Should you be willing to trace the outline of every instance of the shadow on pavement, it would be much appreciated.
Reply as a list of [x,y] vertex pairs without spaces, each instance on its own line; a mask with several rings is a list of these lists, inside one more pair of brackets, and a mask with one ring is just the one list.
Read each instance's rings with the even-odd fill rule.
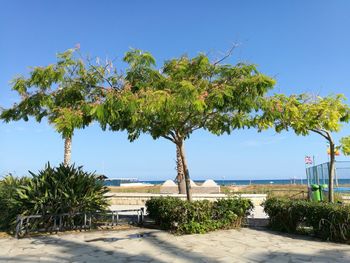
[[[125,237],[118,237],[119,232],[115,232],[115,237],[98,238],[75,241],[65,239],[55,236],[41,236],[29,238],[31,239],[30,245],[38,246],[43,245],[50,247],[48,250],[53,252],[53,254],[48,254],[45,256],[32,254],[34,253],[29,251],[34,249],[29,247],[28,248],[28,253],[26,253],[26,249],[23,250],[22,255],[14,256],[0,256],[0,262],[24,262],[29,263],[44,262],[44,263],[61,262],[143,262],[166,263],[167,262],[157,258],[158,257],[147,253],[141,253],[136,255],[128,254],[125,248],[101,248],[101,242],[111,243],[123,240],[141,239],[154,245],[158,248],[161,247],[161,252],[167,254],[169,258],[180,258],[186,262],[215,262],[200,254],[184,250],[171,244],[159,239],[155,233],[151,232],[140,231],[140,233],[132,234]],[[97,241],[99,245],[93,243]],[[130,251],[134,248],[130,247]]]
[[311,255],[306,253],[274,252],[255,255],[249,259],[255,262],[268,263],[280,263],[287,262],[294,263],[311,262],[315,262],[320,263],[327,262],[348,263],[349,261],[348,255],[345,254],[344,251],[336,249],[330,250],[321,250]]

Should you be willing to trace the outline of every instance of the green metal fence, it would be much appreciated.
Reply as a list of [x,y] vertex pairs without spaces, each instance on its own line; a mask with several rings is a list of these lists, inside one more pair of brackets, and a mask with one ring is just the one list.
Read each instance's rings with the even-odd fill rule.
[[[312,184],[328,184],[329,178],[329,162],[326,162],[321,164],[309,167],[306,168],[306,172],[307,182],[309,186]],[[335,169],[334,184],[335,186],[344,185],[350,185],[350,161],[337,161],[335,164]]]

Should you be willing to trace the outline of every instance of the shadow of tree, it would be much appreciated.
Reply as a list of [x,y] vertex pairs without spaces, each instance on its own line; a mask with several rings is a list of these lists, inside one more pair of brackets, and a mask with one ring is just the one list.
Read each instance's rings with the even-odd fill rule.
[[[285,234],[260,228],[262,229],[254,229],[254,233],[248,232],[250,239],[245,240],[243,245],[247,250],[242,254],[235,256],[234,252],[227,253],[225,258],[215,258],[210,254],[215,247],[221,245],[220,240],[205,247],[208,251],[198,250],[197,241],[201,241],[192,235],[189,243],[185,242],[186,236],[179,237],[173,236],[169,239],[168,233],[159,230],[143,229],[120,231],[113,232],[109,231],[79,233],[76,235],[85,235],[77,237],[71,234],[59,236],[42,236],[25,239],[14,242],[22,251],[17,255],[0,256],[0,262],[25,262],[29,263],[40,262],[141,262],[167,263],[176,260],[183,262],[210,262],[217,263],[222,261],[227,262],[300,262],[350,262],[347,245],[340,246],[331,242],[329,246],[324,243],[317,249],[313,249],[313,244],[319,243],[315,238],[305,236]],[[275,248],[270,250],[268,245],[264,244],[258,249],[250,243],[260,232],[265,238],[267,234],[286,237],[303,241],[300,245],[307,244],[304,251],[302,247],[296,247],[296,251],[281,248],[277,251],[279,244],[288,240],[277,238],[270,246]],[[242,243],[242,239],[235,242],[234,236],[232,242],[232,248]],[[135,251],[141,252],[135,255]],[[293,242],[295,248],[296,241]]]
[[[0,262],[23,262],[30,263],[43,262],[47,263],[58,262],[142,262],[166,263],[165,262],[144,253],[136,255],[127,254],[127,252],[116,249],[109,249],[93,244],[94,240],[87,240],[90,242],[82,241],[74,241],[65,239],[55,236],[42,236],[38,237],[32,237],[30,243],[39,246],[41,245],[52,246],[52,249],[59,251],[51,255],[44,256],[39,258],[38,255],[9,256],[9,257],[0,256]],[[116,242],[119,240],[125,240],[122,238],[116,238]]]
[[300,233],[300,234],[287,233],[275,230],[273,230],[267,227],[250,227],[248,228],[252,229],[256,231],[259,231],[273,235],[285,237],[295,239],[306,241],[313,241],[326,242],[324,241],[311,235],[305,234]]
[[275,263],[273,262],[279,263],[288,262],[293,263],[310,262],[314,262],[321,263],[326,262],[349,263],[349,256],[344,253],[344,251],[336,249],[328,249],[326,250],[320,250],[316,253],[311,254],[305,253],[283,252],[279,252],[263,253],[250,257],[249,260],[253,260],[254,262],[269,263]]
[[[66,238],[62,238],[59,236],[40,236],[30,238],[30,245],[32,245],[40,247],[41,245],[50,246],[49,251],[53,251],[53,254],[39,255],[33,255],[28,247],[27,253],[25,249],[21,255],[13,256],[0,256],[0,262],[27,262],[25,263],[43,262],[47,263],[51,262],[145,262],[162,263],[169,262],[160,259],[155,255],[151,253],[149,254],[146,252],[135,255],[130,253],[123,248],[118,248],[109,246],[104,248],[101,246],[101,242],[106,243],[117,243],[123,240],[139,239],[145,242],[152,244],[157,247],[162,247],[162,253],[168,254],[168,258],[176,259],[180,258],[186,262],[215,262],[201,254],[183,250],[183,249],[159,239],[155,232],[147,232],[139,230],[139,232],[128,235],[125,237],[118,237],[118,232],[113,233],[112,236],[97,238],[87,238],[84,240],[69,240]],[[130,251],[134,248],[130,247]]]
[[219,261],[214,259],[210,257],[208,257],[208,255],[210,256],[210,253],[205,254],[207,255],[200,254],[196,252],[191,251],[191,248],[181,248],[163,239],[160,239],[159,236],[155,235],[154,233],[150,233],[149,236],[150,237],[145,240],[147,241],[156,247],[164,247],[165,250],[166,248],[167,253],[171,255],[175,258],[182,259],[186,262],[211,262],[216,263],[221,261]]

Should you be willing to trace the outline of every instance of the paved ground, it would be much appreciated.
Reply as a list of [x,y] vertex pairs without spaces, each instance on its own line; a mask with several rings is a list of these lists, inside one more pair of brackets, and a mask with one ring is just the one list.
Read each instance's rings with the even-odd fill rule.
[[345,245],[323,242],[300,236],[289,236],[267,231],[244,228],[240,230],[232,230],[218,231],[203,235],[174,236],[162,231],[147,229],[136,229],[120,231],[90,232],[71,234],[52,235],[50,236],[20,239],[0,239],[0,262],[114,262],[153,262],[157,263],[180,262],[289,262],[350,262],[350,245]]

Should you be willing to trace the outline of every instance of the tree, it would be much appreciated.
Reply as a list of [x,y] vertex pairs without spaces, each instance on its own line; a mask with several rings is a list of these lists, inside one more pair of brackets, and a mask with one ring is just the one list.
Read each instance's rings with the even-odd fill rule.
[[[204,129],[214,134],[219,135],[225,133],[229,133],[234,129],[249,127],[252,119],[250,115],[254,110],[258,110],[257,105],[258,99],[274,86],[274,80],[258,72],[255,66],[241,63],[236,65],[220,64],[221,61],[210,62],[207,56],[202,54],[192,58],[185,56],[165,62],[161,70],[155,68],[155,60],[150,53],[133,50],[126,54],[124,60],[128,65],[125,81],[128,86],[128,92],[122,96],[127,97],[127,115],[132,116],[126,128],[131,141],[137,139],[141,133],[149,133],[154,139],[163,138],[173,142],[179,151],[185,179],[187,199],[191,201],[190,176],[185,151],[185,142],[193,132],[199,129]],[[120,122],[112,116],[104,117],[112,131],[120,129]],[[109,112],[115,112],[113,108],[115,103],[111,100],[103,106]]]
[[262,116],[259,120],[262,129],[273,125],[275,129],[278,132],[292,128],[297,135],[308,135],[310,132],[315,133],[323,137],[329,143],[330,149],[329,182],[329,201],[334,202],[333,185],[335,166],[335,153],[336,147],[332,136],[332,132],[338,132],[341,128],[343,122],[348,122],[350,115],[350,109],[348,105],[344,103],[345,98],[341,95],[323,97],[313,97],[307,94],[286,96],[287,95],[277,94],[264,100],[262,108],[264,112]]
[[55,127],[56,131],[60,133],[64,140],[64,164],[68,165],[71,158],[72,137],[75,129],[86,128],[92,121],[91,109],[95,103],[99,102],[106,92],[104,85],[108,85],[113,88],[118,82],[115,72],[111,73],[112,67],[111,62],[107,62],[106,65],[93,65],[89,59],[85,60],[81,57],[74,56],[78,49],[75,47],[57,55],[57,63],[49,65],[45,67],[34,67],[30,72],[27,78],[21,76],[14,79],[12,88],[20,94],[21,100],[18,104],[14,104],[12,108],[3,111],[0,118],[8,122],[13,120],[16,121],[22,119],[28,122],[29,116],[34,117],[39,123],[43,118],[47,118],[48,122]]
[[178,185],[178,189],[180,194],[186,194],[186,186],[185,184],[184,171],[181,156],[179,147],[176,144],[176,168],[177,172],[176,181]]

